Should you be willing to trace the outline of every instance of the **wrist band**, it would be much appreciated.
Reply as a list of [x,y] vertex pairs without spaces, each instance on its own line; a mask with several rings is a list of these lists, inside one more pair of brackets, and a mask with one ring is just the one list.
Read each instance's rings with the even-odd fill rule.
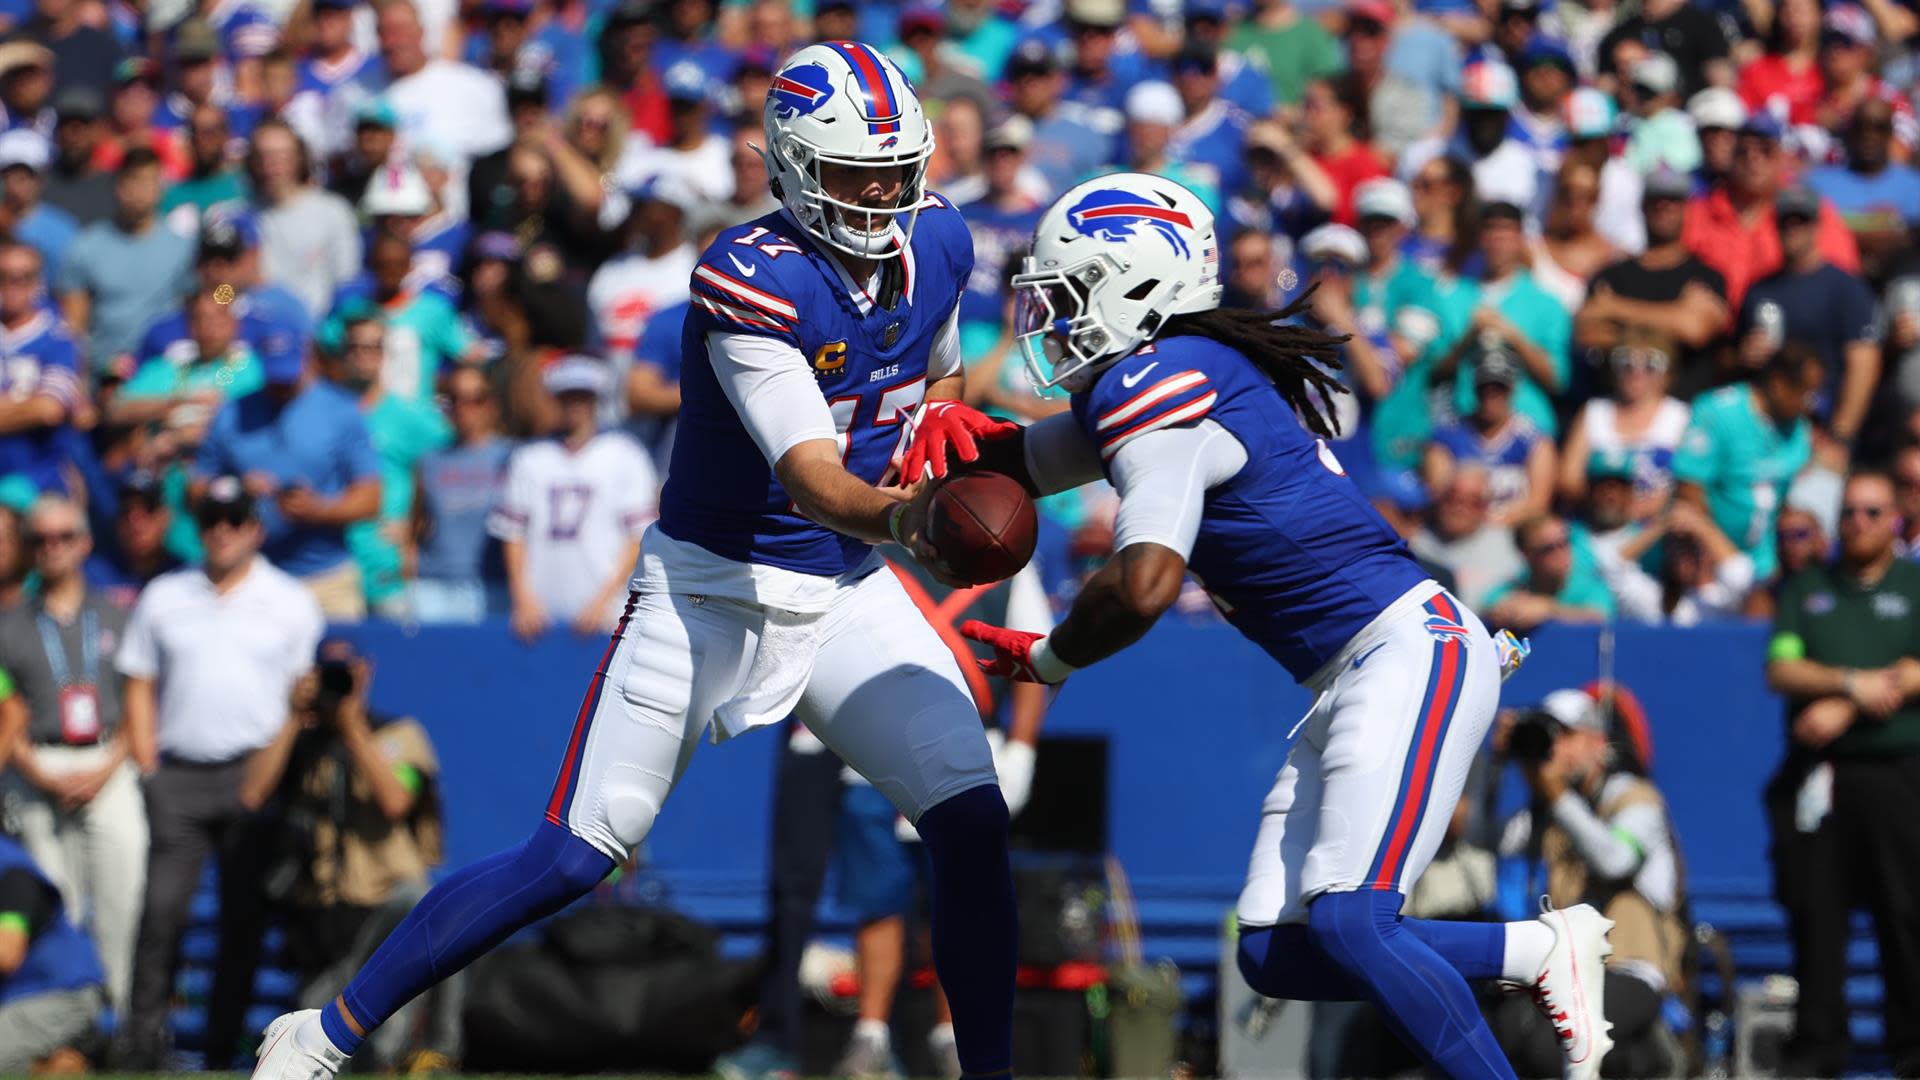
[[1080,669],[1062,659],[1052,650],[1049,635],[1038,638],[1029,649],[1029,662],[1035,674],[1048,683],[1059,683]]
[[910,504],[901,502],[889,511],[887,519],[887,531],[895,543],[905,546],[905,542],[900,535],[900,524]]

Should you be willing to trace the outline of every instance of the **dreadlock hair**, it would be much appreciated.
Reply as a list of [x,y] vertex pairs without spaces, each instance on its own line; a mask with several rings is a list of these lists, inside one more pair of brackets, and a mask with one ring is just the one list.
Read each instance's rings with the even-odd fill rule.
[[1333,335],[1290,321],[1305,310],[1318,283],[1279,310],[1220,308],[1173,316],[1155,333],[1158,338],[1186,335],[1208,338],[1240,352],[1262,372],[1310,430],[1321,437],[1333,438],[1341,434],[1331,395],[1350,392],[1333,373],[1343,368],[1340,349],[1350,335]]

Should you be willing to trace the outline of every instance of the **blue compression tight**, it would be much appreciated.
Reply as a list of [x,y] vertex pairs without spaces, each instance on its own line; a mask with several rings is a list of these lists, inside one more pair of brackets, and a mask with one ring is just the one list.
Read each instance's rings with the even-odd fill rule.
[[916,824],[932,866],[932,943],[937,974],[951,1004],[958,1055],[966,1078],[1011,1075],[1013,1008],[1017,958],[1017,912],[1007,850],[1008,810],[997,786],[987,785],[968,790],[925,811]]
[[1514,1073],[1480,1014],[1466,979],[1498,977],[1504,952],[1504,930],[1501,925],[1402,919],[1398,913],[1404,897],[1392,891],[1322,893],[1308,906],[1308,922],[1243,931],[1239,941],[1238,964],[1250,987],[1266,996],[1297,1000],[1363,1000],[1372,1002],[1397,1032],[1432,1066],[1452,1078],[1512,1080]]
[[357,1051],[363,1039],[340,1013],[343,1005],[364,1034],[377,1027],[408,1001],[493,948],[518,930],[557,911],[594,888],[615,868],[614,860],[562,827],[543,820],[531,837],[518,846],[494,854],[458,870],[430,890],[378,948],[338,998],[322,1011],[322,1028],[335,1047],[348,1055]]

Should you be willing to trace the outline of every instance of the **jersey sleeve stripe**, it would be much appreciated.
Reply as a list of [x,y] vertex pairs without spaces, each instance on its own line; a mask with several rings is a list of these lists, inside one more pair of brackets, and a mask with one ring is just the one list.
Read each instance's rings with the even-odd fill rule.
[[774,320],[715,300],[702,293],[692,293],[693,302],[705,310],[728,321],[754,329],[774,330],[783,333],[791,332],[789,327]]
[[1101,431],[1129,422],[1153,406],[1173,396],[1203,386],[1207,380],[1203,372],[1189,369],[1158,381],[1100,417],[1096,424],[1096,430]]
[[783,328],[790,328],[792,320],[743,301],[731,292],[724,292],[704,280],[696,280],[691,283],[691,291],[693,296],[703,296],[714,302],[744,313],[754,319],[779,325]]
[[769,313],[789,319],[798,319],[797,309],[790,303],[754,287],[709,265],[703,264],[696,267],[695,276],[740,301]]
[[1194,401],[1162,414],[1157,415],[1130,428],[1115,432],[1108,436],[1101,446],[1102,457],[1109,459],[1128,443],[1142,435],[1158,430],[1194,421],[1203,418],[1217,399],[1217,393],[1210,391]]

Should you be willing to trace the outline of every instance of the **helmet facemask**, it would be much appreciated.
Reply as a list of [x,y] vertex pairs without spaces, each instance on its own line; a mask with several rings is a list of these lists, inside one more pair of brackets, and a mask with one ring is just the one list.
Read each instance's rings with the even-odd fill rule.
[[[861,258],[878,260],[896,258],[907,246],[925,194],[926,167],[934,146],[930,132],[923,145],[886,157],[850,157],[831,154],[788,132],[775,143],[774,153],[784,156],[784,162],[768,161],[769,175],[774,178],[775,192],[814,238],[841,252]],[[827,191],[821,174],[826,164],[868,169],[900,166],[903,172],[899,193],[890,207],[872,207],[836,198]],[[798,191],[786,192],[781,178],[796,184]]]

